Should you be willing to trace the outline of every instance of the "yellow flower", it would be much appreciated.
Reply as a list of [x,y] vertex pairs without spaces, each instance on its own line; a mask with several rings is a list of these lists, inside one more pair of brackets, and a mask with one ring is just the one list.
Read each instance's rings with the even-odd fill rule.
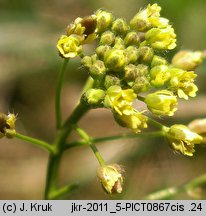
[[131,106],[133,102],[136,97],[136,94],[132,91],[134,90],[130,89],[122,90],[120,86],[118,86],[114,85],[116,86],[112,86],[107,90],[107,94],[105,98],[105,102],[104,103],[106,107],[110,108],[120,115],[122,115],[125,108],[126,107]]
[[77,35],[69,35],[71,36],[62,35],[60,39],[58,40],[57,47],[59,51],[61,56],[65,58],[73,58],[79,55],[82,51],[82,44],[81,46],[82,41],[82,37],[81,37]]
[[148,44],[150,44],[152,48],[160,50],[164,50],[168,49],[170,50],[175,48],[176,46],[176,33],[175,35],[174,30],[170,25],[165,28],[153,28],[146,32],[145,37],[146,40]]
[[16,133],[15,128],[16,117],[15,115],[10,113],[7,115],[0,113],[0,138],[4,137],[5,135],[8,138],[10,138],[14,137]]
[[168,84],[169,89],[170,89],[176,93],[180,98],[185,98],[183,99],[188,100],[188,96],[193,97],[195,97],[198,89],[196,85],[194,83],[194,79],[198,76],[192,71],[185,71],[181,69],[175,68],[170,68],[171,79],[170,80]]
[[175,54],[175,55],[172,60],[172,64],[175,66],[184,70],[190,71],[193,70],[202,63],[203,58],[202,56],[202,52],[198,51],[193,52],[193,51],[186,50],[182,50]]
[[159,65],[154,67],[150,70],[151,80],[151,84],[156,87],[160,87],[162,86],[170,79],[171,75],[168,69],[168,66],[166,65]]
[[174,124],[176,125],[171,126],[168,131],[167,133],[167,137],[169,140],[171,144],[171,147],[178,152],[180,152],[185,155],[189,156],[193,156],[194,151],[195,153],[194,146],[194,145],[199,143],[202,141],[202,137],[199,135],[193,132],[187,127],[184,125],[178,124]]
[[92,42],[97,37],[95,32],[96,30],[97,20],[96,22],[96,17],[95,15],[91,15],[83,18],[78,17],[74,22],[68,25],[66,31],[67,31],[67,35],[69,36],[73,34],[81,36],[83,38],[82,43],[82,44],[86,44]]
[[132,129],[132,131],[136,133],[140,131],[140,128],[146,128],[147,126],[146,122],[147,120],[148,119],[139,112],[132,107],[132,102],[133,104],[134,99],[136,99],[136,94],[132,91],[134,90],[130,89],[122,90],[120,86],[111,86],[107,91],[107,95],[106,95],[104,103],[105,107],[111,108],[113,112],[115,119],[120,126],[126,127]]
[[130,129],[135,133],[136,133],[140,132],[142,128],[147,128],[147,117],[143,115],[142,114],[142,113],[134,109],[133,107],[129,106],[125,106],[123,110],[122,109],[122,114],[120,115],[116,113],[114,113],[114,115],[115,119],[120,126],[129,128]]
[[100,180],[101,183],[103,187],[106,191],[106,192],[110,194],[117,193],[121,193],[122,191],[123,178],[122,173],[123,172],[121,167],[117,164],[111,164],[113,165],[102,166],[104,167],[99,167],[97,170],[97,175]]
[[169,22],[169,20],[160,16],[161,7],[157,4],[156,3],[152,5],[149,4],[146,9],[140,11],[134,16],[130,22],[131,27],[137,31],[142,31],[144,32],[152,28],[153,27],[164,28],[168,26]]
[[160,115],[158,116],[164,115],[173,116],[175,111],[177,110],[176,105],[177,107],[177,97],[173,95],[173,93],[169,91],[165,90],[161,90],[147,95],[145,99],[145,103],[146,103],[149,110],[156,115]]
[[137,31],[146,31],[152,27],[152,24],[150,22],[150,18],[159,18],[160,14],[161,7],[156,4],[151,5],[149,4],[146,8],[140,11],[132,18],[130,22],[130,26]]

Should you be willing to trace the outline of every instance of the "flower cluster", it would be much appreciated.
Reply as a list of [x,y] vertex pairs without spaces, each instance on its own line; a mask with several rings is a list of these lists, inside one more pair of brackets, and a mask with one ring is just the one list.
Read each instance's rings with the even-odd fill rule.
[[[170,63],[165,57],[165,53],[176,47],[176,35],[172,26],[168,20],[160,15],[161,8],[158,4],[149,5],[141,10],[128,22],[122,18],[117,18],[110,12],[103,10],[99,10],[94,14],[88,17],[82,18],[78,18],[71,24],[67,28],[67,35],[63,35],[58,42],[57,47],[61,56],[65,58],[72,58],[78,56],[82,58],[82,65],[87,69],[90,80],[93,80],[93,86],[82,95],[82,101],[92,108],[107,108],[111,110],[116,121],[121,126],[126,127],[137,133],[148,126],[148,118],[145,111],[137,110],[133,105],[135,100],[140,101],[145,103],[149,111],[156,116],[173,116],[178,107],[178,97],[187,100],[191,97],[195,97],[198,89],[194,82],[197,76],[194,70],[202,61],[204,57],[203,53],[199,51],[194,52],[189,50],[180,51],[174,55]],[[198,143],[202,142],[202,137],[185,126],[176,124],[169,128],[167,127],[161,127],[170,142],[171,147],[176,151],[188,156],[192,156],[194,152],[194,145]],[[110,193],[114,190],[120,193],[121,189],[122,175],[115,166],[107,166],[98,171],[98,175],[106,191]],[[82,45],[95,39],[97,42],[97,46],[93,55],[83,55]]]

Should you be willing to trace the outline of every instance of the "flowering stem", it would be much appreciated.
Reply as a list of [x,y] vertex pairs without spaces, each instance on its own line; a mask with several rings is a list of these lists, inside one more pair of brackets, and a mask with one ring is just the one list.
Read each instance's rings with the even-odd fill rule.
[[83,139],[85,143],[89,144],[90,147],[94,153],[98,161],[101,166],[105,166],[105,164],[104,160],[101,155],[94,143],[93,140],[82,128],[76,127],[76,130],[78,133]]
[[151,200],[164,199],[170,199],[176,195],[182,192],[187,192],[187,191],[195,189],[195,188],[200,186],[206,183],[206,174],[204,174],[180,186],[167,188],[148,195],[144,198],[147,199]]
[[[110,141],[114,140],[123,139],[127,139],[144,138],[161,137],[165,135],[166,134],[162,131],[155,131],[153,132],[149,132],[133,134],[129,134],[125,133],[118,135],[111,136],[105,137],[90,138],[92,142],[93,143],[97,143]],[[84,139],[82,140],[80,140],[69,143],[66,146],[65,144],[65,149],[67,149],[78,146],[82,146],[87,144]]]
[[29,142],[42,148],[48,151],[48,152],[53,153],[54,151],[54,150],[53,146],[46,142],[35,138],[29,137],[31,136],[26,136],[19,133],[16,133],[15,137],[22,140]]
[[56,127],[58,130],[61,126],[61,95],[63,82],[64,74],[66,67],[69,61],[69,59],[64,59],[62,67],[60,72],[58,76],[58,81],[56,93],[56,99],[55,103],[56,109]]
[[76,107],[72,113],[57,133],[56,137],[54,143],[53,141],[54,154],[49,157],[47,172],[46,184],[45,193],[45,199],[51,199],[53,193],[58,190],[57,188],[58,172],[59,166],[62,156],[64,150],[64,146],[67,138],[71,132],[73,128],[73,125],[75,125],[89,109],[87,105],[83,103],[79,103]]

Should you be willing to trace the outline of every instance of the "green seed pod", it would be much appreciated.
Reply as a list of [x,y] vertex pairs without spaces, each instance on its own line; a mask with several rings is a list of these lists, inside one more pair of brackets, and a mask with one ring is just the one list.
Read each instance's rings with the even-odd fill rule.
[[104,83],[105,88],[107,89],[112,86],[117,86],[115,85],[119,86],[120,84],[120,79],[118,77],[110,75],[106,75]]
[[102,102],[104,99],[105,95],[105,91],[101,89],[90,89],[84,94],[82,99],[89,105],[93,108],[100,107]]
[[143,77],[137,77],[132,88],[136,94],[140,94],[139,93],[148,91],[150,87],[150,83],[148,79],[146,77],[142,76]]
[[104,32],[102,35],[101,35],[99,44],[102,45],[112,45],[113,44],[115,40],[115,36],[113,32],[109,31]]
[[89,69],[89,72],[92,78],[97,79],[103,79],[106,73],[106,68],[103,61],[99,60],[96,60]]
[[139,46],[140,40],[140,38],[137,32],[132,31],[132,32],[127,33],[127,34],[124,40],[125,45],[128,46],[132,45]]
[[96,13],[97,21],[97,33],[101,34],[102,33],[106,31],[111,25],[113,21],[113,17],[112,13],[102,10],[98,10]]
[[153,49],[149,47],[145,46],[142,46],[144,47],[140,47],[138,50],[139,56],[139,61],[141,61],[143,63],[150,64],[153,58],[154,54]]
[[112,25],[112,31],[113,31],[118,35],[124,35],[128,32],[129,28],[129,27],[124,19],[120,18],[119,18],[115,20]]
[[107,67],[112,70],[117,71],[121,69],[125,66],[126,61],[125,54],[124,50],[114,49],[110,49],[112,50],[107,51],[105,55],[104,60],[106,67]]
[[98,46],[96,49],[96,52],[99,59],[103,60],[106,52],[110,50],[112,48],[110,46],[106,45],[100,45],[102,46]]
[[160,65],[167,65],[168,63],[166,59],[160,56],[154,55],[151,63],[151,67],[154,67]]

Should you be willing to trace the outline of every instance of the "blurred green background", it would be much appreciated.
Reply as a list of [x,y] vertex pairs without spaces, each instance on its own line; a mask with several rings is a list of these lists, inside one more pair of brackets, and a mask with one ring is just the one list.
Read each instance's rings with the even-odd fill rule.
[[[82,17],[91,14],[99,8],[103,8],[114,12],[115,16],[125,17],[129,21],[137,11],[150,3],[159,3],[162,7],[162,16],[169,18],[176,30],[178,41],[176,51],[180,49],[206,50],[206,29],[205,25],[206,15],[206,0],[160,0],[154,1],[132,0],[66,0],[49,0],[45,1],[37,0],[33,1],[27,0],[0,0],[0,112],[7,113],[8,111],[18,113],[17,130],[22,133],[52,142],[55,131],[54,106],[54,99],[57,75],[62,62],[56,49],[56,41],[64,31],[67,25],[78,16]],[[137,140],[119,141],[99,144],[98,147],[106,161],[110,163],[119,163],[123,165],[125,170],[125,182],[123,195],[111,197],[104,193],[96,177],[96,170],[98,164],[94,156],[88,147],[74,149],[65,153],[60,170],[60,184],[62,185],[68,182],[79,183],[79,189],[65,199],[141,199],[147,194],[163,188],[184,183],[206,172],[206,147],[198,144],[194,158],[188,158],[181,155],[174,154],[163,139],[135,139]],[[14,139],[10,140],[0,139],[0,199],[42,199],[44,190],[46,169],[48,154],[42,150],[30,144]],[[180,100],[179,109],[173,118],[158,119],[163,123],[169,125],[173,123],[189,123],[192,119],[206,117],[206,87],[205,83],[206,77],[206,62],[198,68],[198,77],[196,82],[199,87],[199,93],[197,97],[188,101]],[[71,61],[65,79],[62,101],[63,117],[67,117],[75,105],[87,76],[78,59]],[[114,121],[110,112],[106,110],[94,110],[86,115],[80,124],[93,136],[99,136],[117,134],[126,130],[118,126]],[[199,189],[189,195],[184,193],[174,198],[176,199],[206,198],[205,190]],[[88,50],[94,48],[90,46]]]

